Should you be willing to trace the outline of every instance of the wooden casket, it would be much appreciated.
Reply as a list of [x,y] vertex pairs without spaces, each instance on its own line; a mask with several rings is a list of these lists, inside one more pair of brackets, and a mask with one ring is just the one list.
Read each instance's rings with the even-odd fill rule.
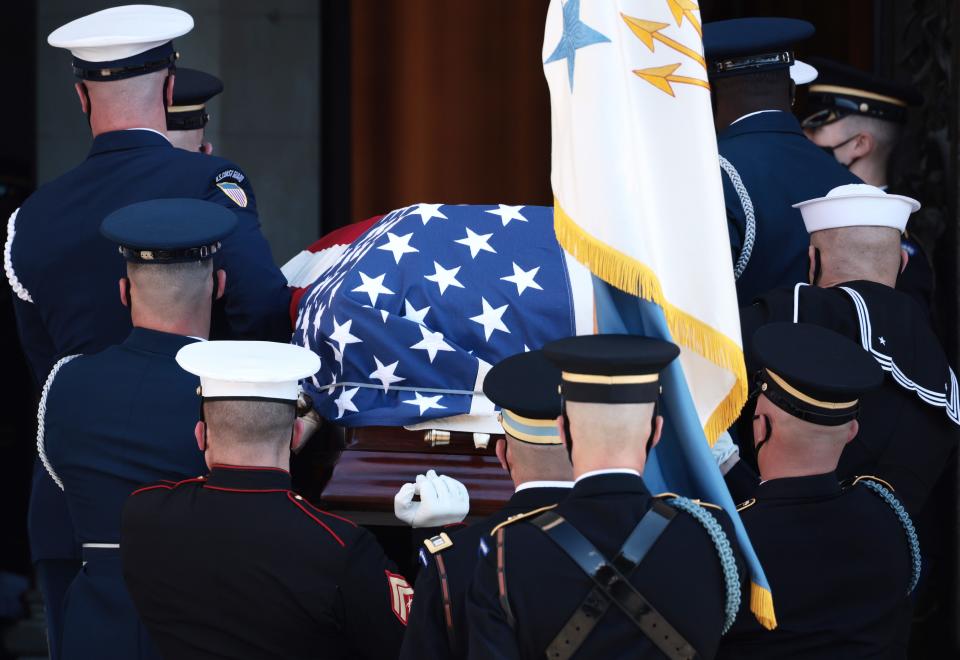
[[486,516],[502,506],[513,493],[514,485],[494,454],[495,441],[503,436],[453,431],[411,431],[397,427],[366,427],[345,429],[326,423],[294,462],[294,477],[298,488],[330,511],[347,516],[359,524],[381,526],[402,525],[393,514],[393,499],[400,486],[431,469],[461,481],[470,494],[470,518]]

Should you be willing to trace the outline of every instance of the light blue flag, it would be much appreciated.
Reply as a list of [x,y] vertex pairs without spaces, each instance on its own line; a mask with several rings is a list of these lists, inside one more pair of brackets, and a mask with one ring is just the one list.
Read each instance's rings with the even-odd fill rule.
[[[741,549],[749,566],[752,584],[770,594],[770,587],[722,476],[709,447],[679,360],[674,360],[661,375],[662,392],[658,412],[665,419],[661,439],[648,458],[644,472],[644,480],[651,492],[673,492],[687,497],[701,499],[721,506],[731,517]],[[619,290],[594,277],[594,289],[598,334],[630,334],[673,341],[662,309],[655,304]],[[750,592],[764,593],[754,588]]]

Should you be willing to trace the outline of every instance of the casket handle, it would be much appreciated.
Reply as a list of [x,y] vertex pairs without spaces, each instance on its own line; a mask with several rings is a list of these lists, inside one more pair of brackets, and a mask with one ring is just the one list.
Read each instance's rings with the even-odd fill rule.
[[449,431],[438,430],[436,429],[426,430],[424,434],[424,441],[432,447],[442,446],[446,446],[450,444],[451,435]]

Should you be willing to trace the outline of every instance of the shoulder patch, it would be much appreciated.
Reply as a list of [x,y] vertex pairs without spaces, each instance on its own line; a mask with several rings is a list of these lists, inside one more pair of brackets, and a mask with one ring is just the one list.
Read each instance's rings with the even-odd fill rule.
[[247,178],[239,169],[233,168],[229,168],[221,171],[214,177],[214,183],[218,189],[240,208],[246,208],[249,203],[249,199],[242,185]]
[[739,512],[749,508],[756,503],[756,498],[751,498],[741,503],[736,506],[736,510]]
[[246,193],[240,185],[234,182],[224,182],[216,184],[219,189],[239,207],[246,208],[248,204],[248,199]]
[[516,522],[529,518],[541,513],[555,508],[558,505],[554,504],[546,506],[527,512],[512,515],[502,522],[491,529],[490,536],[494,536],[498,530]]
[[438,535],[424,540],[423,543],[427,550],[432,554],[436,554],[453,546],[453,542],[449,536],[444,532],[442,532]]
[[408,622],[410,608],[413,598],[414,590],[403,576],[398,574],[385,570],[386,575],[390,592],[391,606],[392,611],[405,627]]

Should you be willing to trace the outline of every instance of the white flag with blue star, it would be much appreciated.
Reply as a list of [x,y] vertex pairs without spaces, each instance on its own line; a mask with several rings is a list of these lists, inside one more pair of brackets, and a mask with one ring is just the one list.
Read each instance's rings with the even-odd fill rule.
[[559,243],[594,273],[598,331],[635,333],[670,340],[681,347],[681,358],[664,373],[661,403],[665,418],[664,439],[652,453],[644,476],[651,488],[669,490],[721,504],[733,518],[752,573],[751,607],[764,625],[775,625],[769,587],[708,448],[736,419],[748,393],[740,335],[739,319],[698,5],[694,0],[552,0],[548,11],[543,48],[544,71],[551,93],[552,129],[552,184],[555,200],[554,224]]

